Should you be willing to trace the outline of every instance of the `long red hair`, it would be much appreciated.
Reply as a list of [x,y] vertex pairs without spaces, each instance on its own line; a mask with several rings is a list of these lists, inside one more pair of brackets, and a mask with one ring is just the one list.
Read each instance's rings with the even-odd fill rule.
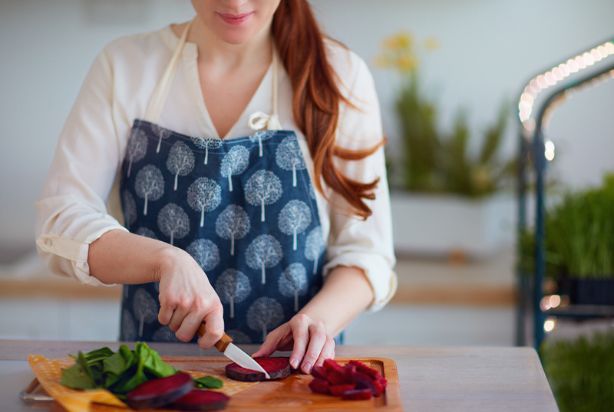
[[297,126],[305,136],[313,160],[314,170],[314,183],[319,192],[323,194],[322,181],[347,201],[353,213],[365,219],[373,213],[365,201],[375,199],[374,190],[379,182],[379,177],[370,182],[356,181],[344,175],[334,166],[334,157],[349,161],[358,161],[372,154],[382,146],[384,139],[373,147],[362,150],[351,150],[337,146],[335,142],[335,137],[339,115],[339,104],[343,103],[354,106],[340,91],[336,75],[327,58],[325,40],[309,4],[307,0],[281,0],[272,20],[272,32],[278,53],[291,82],[293,93],[293,116]]

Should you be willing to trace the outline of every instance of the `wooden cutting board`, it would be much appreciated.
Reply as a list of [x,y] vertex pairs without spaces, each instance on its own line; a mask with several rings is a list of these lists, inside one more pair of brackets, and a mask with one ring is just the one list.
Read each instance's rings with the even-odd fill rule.
[[[312,379],[311,375],[294,374],[283,380],[279,381],[261,382],[233,395],[226,411],[233,411],[257,410],[266,411],[306,411],[365,410],[402,411],[398,374],[396,365],[392,359],[384,358],[357,358],[361,361],[379,371],[388,381],[387,392],[380,397],[362,401],[346,401],[336,397],[312,393],[308,386]],[[201,371],[207,374],[216,375],[224,375],[224,369],[228,361],[221,357],[163,357],[178,369],[193,371]],[[336,358],[341,365],[350,359]]]
[[[388,381],[386,392],[380,397],[362,401],[345,401],[336,397],[312,393],[308,386],[312,378],[310,375],[294,374],[284,380],[254,383],[245,383],[228,380],[224,375],[224,369],[229,362],[226,358],[209,356],[194,357],[176,356],[162,356],[165,360],[180,370],[188,372],[195,376],[210,375],[222,377],[226,384],[220,391],[228,393],[232,397],[225,411],[321,411],[354,410],[402,411],[399,383],[397,369],[393,360],[386,358],[353,358],[361,361],[380,372]],[[95,404],[91,410],[96,411],[126,411],[126,408],[107,405]],[[46,376],[59,383],[59,368]],[[336,358],[341,365],[350,359]]]

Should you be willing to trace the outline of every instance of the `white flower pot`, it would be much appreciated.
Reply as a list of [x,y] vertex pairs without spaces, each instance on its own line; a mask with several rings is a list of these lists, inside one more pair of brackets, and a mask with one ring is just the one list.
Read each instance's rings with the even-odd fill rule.
[[400,254],[439,256],[448,256],[459,253],[469,258],[487,258],[507,246],[513,245],[515,237],[516,201],[512,194],[502,193],[476,200],[452,195],[433,195],[412,193],[394,192],[391,195],[391,203],[395,249]]

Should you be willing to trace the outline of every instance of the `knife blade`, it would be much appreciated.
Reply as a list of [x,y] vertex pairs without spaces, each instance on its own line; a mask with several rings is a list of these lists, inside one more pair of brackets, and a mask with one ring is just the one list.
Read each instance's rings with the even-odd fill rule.
[[[264,373],[266,379],[270,379],[270,377],[266,370],[249,355],[233,343],[231,337],[224,333],[221,339],[214,345],[217,350],[225,355],[226,357],[240,366],[247,369],[254,370]],[[201,336],[205,333],[205,324],[202,322],[198,330],[198,335]]]

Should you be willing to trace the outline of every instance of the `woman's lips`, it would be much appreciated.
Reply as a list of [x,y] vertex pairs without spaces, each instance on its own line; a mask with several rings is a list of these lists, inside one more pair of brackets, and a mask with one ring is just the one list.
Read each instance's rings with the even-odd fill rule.
[[227,13],[223,13],[217,12],[217,14],[222,20],[228,24],[233,25],[239,25],[243,23],[249,19],[254,13],[254,12],[245,13],[237,14]]

